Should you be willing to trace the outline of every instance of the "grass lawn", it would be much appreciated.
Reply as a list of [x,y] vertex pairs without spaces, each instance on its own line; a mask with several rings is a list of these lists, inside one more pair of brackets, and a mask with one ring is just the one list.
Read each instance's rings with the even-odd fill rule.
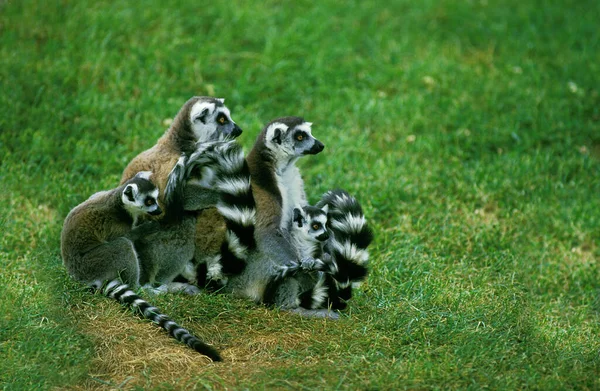
[[[115,389],[164,390],[193,389],[349,389],[600,389],[600,2],[592,0],[536,1],[455,0],[331,1],[174,1],[2,0],[0,4],[0,384],[6,390],[59,389]],[[248,152],[263,124],[280,115],[300,115],[314,124],[312,133],[326,144],[325,152],[300,162],[311,202],[329,189],[342,186],[360,200],[377,237],[371,249],[371,273],[339,321],[303,319],[226,296],[203,294],[192,297],[172,294],[151,299],[155,305],[222,351],[225,363],[213,364],[112,301],[86,292],[66,275],[60,256],[60,229],[68,211],[96,191],[115,187],[130,158],[154,144],[182,104],[193,95],[221,96],[244,131],[239,140]]]

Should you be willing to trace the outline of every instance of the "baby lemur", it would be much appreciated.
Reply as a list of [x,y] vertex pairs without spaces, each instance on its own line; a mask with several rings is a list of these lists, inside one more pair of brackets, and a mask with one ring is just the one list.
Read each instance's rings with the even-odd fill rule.
[[[356,199],[344,190],[337,189],[325,193],[316,207],[309,206],[294,209],[294,218],[290,230],[292,242],[299,253],[300,261],[282,266],[279,273],[274,276],[267,289],[272,292],[288,275],[297,275],[299,271],[304,271],[304,291],[300,296],[300,308],[327,308],[338,310],[346,308],[347,302],[351,297],[353,286],[357,286],[367,275],[368,254],[367,249],[373,238],[373,234],[367,223],[360,205]],[[312,280],[306,279],[312,275]],[[309,262],[303,261],[309,258]]]
[[289,232],[292,246],[296,249],[298,260],[281,266],[278,273],[273,276],[266,289],[265,298],[271,297],[273,293],[277,291],[284,282],[286,277],[295,276],[299,279],[300,293],[298,297],[300,308],[311,309],[327,308],[325,304],[327,299],[328,289],[326,285],[327,274],[337,273],[337,266],[329,254],[324,251],[325,244],[329,236],[326,226],[328,205],[325,205],[322,209],[307,205],[301,208],[296,206],[293,211],[293,218],[289,228]]
[[201,341],[133,292],[129,287],[136,288],[145,281],[139,281],[145,266],[138,257],[133,243],[141,237],[148,235],[157,229],[157,222],[143,222],[142,218],[148,215],[154,216],[162,212],[157,202],[159,190],[150,179],[151,172],[140,172],[116,189],[95,193],[90,198],[74,208],[66,217],[61,235],[61,252],[64,264],[73,278],[101,292],[105,295],[138,310],[146,318],[158,324],[178,340],[216,361],[220,360],[219,352]]

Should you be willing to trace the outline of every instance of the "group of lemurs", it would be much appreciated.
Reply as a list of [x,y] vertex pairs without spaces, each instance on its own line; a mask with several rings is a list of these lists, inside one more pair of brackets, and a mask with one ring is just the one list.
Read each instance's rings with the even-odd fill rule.
[[137,310],[146,318],[160,325],[173,337],[215,361],[221,361],[220,354],[141,298],[136,291],[195,293],[202,289],[230,294],[310,317],[338,318],[338,311],[345,308],[355,286],[367,276],[368,248],[373,237],[360,205],[354,197],[342,190],[328,191],[314,207],[308,204],[301,175],[296,163],[301,156],[319,154],[325,146],[311,134],[311,124],[298,117],[281,117],[270,122],[263,128],[247,157],[235,139],[243,131],[232,119],[223,99],[208,97],[193,97],[184,104],[165,133],[153,147],[137,155],[125,168],[119,186],[112,190],[98,192],[72,210],[66,217],[61,236],[61,254],[69,275],[95,290]]

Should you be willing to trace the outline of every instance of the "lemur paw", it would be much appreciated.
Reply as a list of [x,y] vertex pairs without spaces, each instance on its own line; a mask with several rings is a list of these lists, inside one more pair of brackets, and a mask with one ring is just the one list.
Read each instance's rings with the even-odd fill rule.
[[320,270],[320,268],[324,266],[323,262],[321,260],[310,257],[305,258],[301,259],[300,263],[300,267],[305,271]]
[[284,278],[289,275],[291,275],[297,272],[300,268],[300,267],[299,263],[295,262],[290,262],[289,264],[280,266],[278,268],[275,272],[274,274],[274,278],[275,280],[279,280]]

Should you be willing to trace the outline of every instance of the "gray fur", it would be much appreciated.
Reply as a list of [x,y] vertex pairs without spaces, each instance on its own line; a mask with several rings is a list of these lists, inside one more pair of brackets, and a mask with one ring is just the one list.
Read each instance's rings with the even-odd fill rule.
[[[166,203],[171,214],[160,221],[161,225],[159,231],[134,243],[144,266],[144,280],[150,284],[167,284],[158,290],[167,291],[171,290],[168,286],[178,275],[183,273],[187,265],[194,261],[195,237],[197,220],[196,213],[190,213],[186,211],[195,211],[215,206],[219,198],[219,192],[212,189],[210,180],[199,181],[189,180],[190,173],[187,169],[192,166],[191,162],[202,156],[205,151],[224,141],[237,137],[242,131],[231,118],[229,110],[220,98],[198,97],[187,102],[175,119],[179,126],[172,125],[168,133],[169,137],[158,140],[173,146],[169,148],[156,149],[156,153],[171,153],[176,150],[180,151],[180,156],[166,179],[165,194]],[[186,292],[195,292],[191,287]]]
[[[61,252],[65,266],[71,275],[79,281],[88,284],[96,280],[108,280],[120,277],[127,283],[133,286],[140,286],[140,266],[134,246],[134,241],[157,230],[159,226],[154,222],[146,222],[136,225],[142,215],[160,213],[160,208],[156,205],[157,190],[149,180],[138,174],[126,183],[115,189],[94,194],[87,200],[73,209],[66,217],[61,235]],[[153,203],[149,206],[145,204],[146,197],[152,197]]]
[[139,222],[141,217],[163,213],[157,203],[159,190],[150,180],[150,174],[142,171],[116,189],[97,193],[73,209],[66,217],[61,235],[61,254],[65,266],[72,277],[111,298],[140,311],[144,317],[160,325],[175,338],[216,361],[221,359],[218,352],[175,323],[129,289],[129,284],[136,289],[141,284],[140,276],[145,274],[144,265],[140,263],[134,247],[135,241],[153,233],[159,227],[157,222]]
[[[303,155],[319,153],[323,148],[323,144],[311,135],[310,124],[298,117],[284,117],[271,122],[263,129],[247,159],[251,175],[253,193],[257,208],[255,237],[257,244],[256,250],[249,253],[245,270],[241,274],[230,277],[224,290],[238,296],[249,298],[257,302],[264,302],[272,304],[279,308],[298,312],[300,294],[312,288],[316,283],[315,277],[302,271],[278,281],[276,285],[271,284],[282,267],[301,260],[292,244],[289,230],[294,205],[306,206],[306,198],[303,182],[295,163]],[[322,310],[318,314],[307,309],[299,312],[306,316],[323,316]],[[328,317],[335,318],[338,314],[326,313]]]

